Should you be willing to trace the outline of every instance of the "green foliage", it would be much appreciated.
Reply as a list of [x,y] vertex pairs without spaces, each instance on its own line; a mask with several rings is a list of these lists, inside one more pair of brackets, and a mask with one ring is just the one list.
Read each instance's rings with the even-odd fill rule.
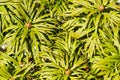
[[120,49],[120,6],[116,4],[117,0],[0,0],[0,79],[3,80],[119,80],[120,78]]

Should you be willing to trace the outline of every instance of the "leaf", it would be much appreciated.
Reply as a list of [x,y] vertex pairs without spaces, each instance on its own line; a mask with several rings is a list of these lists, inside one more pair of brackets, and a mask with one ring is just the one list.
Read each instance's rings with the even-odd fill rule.
[[23,42],[24,42],[26,37],[28,33],[28,29],[26,28],[23,29],[23,35],[22,33],[20,43],[23,44]]
[[23,78],[30,69],[33,68],[34,65],[32,64],[26,64],[25,66],[21,68],[17,68],[13,76],[15,77],[19,74],[21,74],[21,78]]
[[76,39],[81,38],[94,30],[94,28],[92,28],[84,30],[81,28],[80,29],[76,31],[76,32],[72,34],[74,38],[78,38]]

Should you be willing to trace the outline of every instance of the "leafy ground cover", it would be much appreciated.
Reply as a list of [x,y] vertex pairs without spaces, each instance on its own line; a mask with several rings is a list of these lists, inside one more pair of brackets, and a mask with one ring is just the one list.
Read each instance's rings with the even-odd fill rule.
[[0,0],[0,58],[0,80],[120,80],[120,6],[117,0]]

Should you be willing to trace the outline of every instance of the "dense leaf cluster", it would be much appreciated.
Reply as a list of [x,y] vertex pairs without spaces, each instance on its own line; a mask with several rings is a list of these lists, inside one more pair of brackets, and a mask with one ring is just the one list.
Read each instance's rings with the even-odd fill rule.
[[0,58],[0,80],[120,80],[120,5],[116,4],[117,0],[0,0]]

